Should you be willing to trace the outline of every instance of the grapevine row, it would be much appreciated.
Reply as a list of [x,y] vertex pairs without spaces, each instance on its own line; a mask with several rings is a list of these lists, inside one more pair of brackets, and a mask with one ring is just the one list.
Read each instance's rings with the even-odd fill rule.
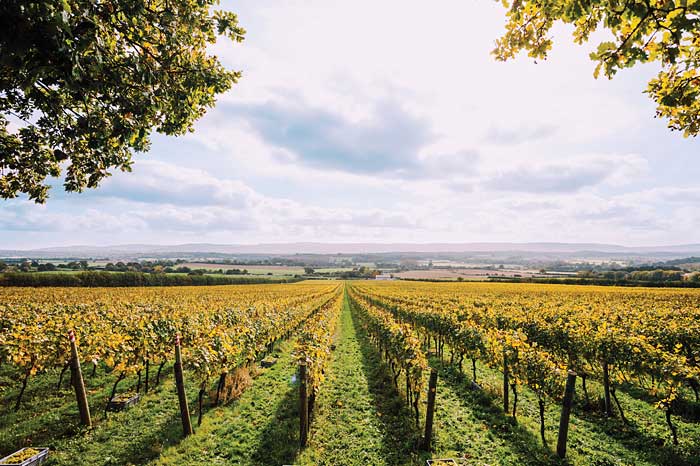
[[343,297],[343,293],[339,292],[323,305],[305,324],[298,333],[294,351],[294,355],[300,366],[300,382],[301,386],[300,401],[302,414],[300,418],[301,430],[301,446],[305,447],[309,426],[314,414],[315,400],[325,376],[326,367],[329,361],[335,332],[340,312]]
[[421,347],[421,343],[410,325],[397,322],[391,314],[382,308],[374,305],[360,294],[355,292],[351,286],[348,295],[353,307],[357,312],[365,328],[392,369],[394,384],[398,387],[398,378],[403,372],[406,382],[406,401],[413,408],[417,423],[419,418],[419,405],[420,395],[424,386],[424,375],[428,367],[427,359]]
[[[613,323],[624,319],[621,315],[590,308],[585,312],[577,312],[552,303],[553,298],[544,293],[539,295],[541,302],[530,296],[527,301],[516,293],[490,297],[455,294],[455,286],[432,287],[423,291],[420,286],[358,285],[357,290],[373,303],[393,312],[400,320],[408,322],[449,345],[464,358],[480,359],[504,372],[504,378],[511,377],[510,383],[517,401],[516,385],[523,382],[538,394],[541,416],[543,412],[544,394],[557,399],[561,394],[566,370],[573,370],[582,375],[587,400],[586,377],[595,377],[603,382],[606,395],[606,412],[611,413],[611,396],[616,402],[624,421],[624,414],[615,393],[616,386],[624,381],[646,385],[658,399],[658,406],[666,411],[667,422],[676,442],[676,431],[669,417],[683,385],[696,387],[698,378],[697,355],[697,337],[674,325],[662,338],[655,339],[648,324],[624,327]],[[507,406],[508,383],[504,381],[504,401]],[[626,316],[627,323],[644,322]],[[661,313],[656,305],[652,313]]]
[[288,335],[320,308],[339,295],[340,286],[331,282],[305,284],[238,287],[155,289],[87,289],[73,290],[44,288],[37,290],[3,288],[0,309],[0,363],[11,367],[19,373],[22,386],[15,408],[20,408],[22,395],[31,377],[54,367],[65,368],[71,359],[67,336],[70,330],[75,332],[81,360],[92,365],[94,370],[101,366],[117,375],[111,398],[115,395],[119,381],[135,374],[138,378],[137,391],[141,388],[142,375],[146,375],[146,388],[148,388],[149,368],[156,363],[160,368],[171,355],[175,336],[180,335],[187,372],[194,375],[200,386],[200,399],[213,376],[218,375],[221,389],[225,384],[226,373],[251,364],[273,342]]

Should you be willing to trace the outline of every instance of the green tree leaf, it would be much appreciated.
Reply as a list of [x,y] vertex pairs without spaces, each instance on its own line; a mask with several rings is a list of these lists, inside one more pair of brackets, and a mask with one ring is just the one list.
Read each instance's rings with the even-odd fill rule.
[[89,0],[50,0],[39,2],[4,0],[0,3],[0,198],[12,198],[24,194],[40,204],[48,198],[47,178],[59,176],[65,171],[64,187],[70,192],[96,187],[113,169],[130,170],[133,153],[149,150],[152,131],[170,135],[181,135],[193,130],[193,123],[215,104],[215,96],[228,90],[241,76],[241,72],[226,70],[216,57],[207,54],[207,48],[222,35],[240,43],[246,35],[232,12],[212,11],[218,0],[107,0],[99,3]]
[[596,78],[602,73],[610,79],[621,69],[631,67],[639,63],[656,62],[662,67],[657,77],[651,80],[645,92],[657,103],[656,115],[667,119],[669,128],[682,132],[686,136],[697,136],[700,128],[700,0],[603,0],[591,1],[569,0],[504,0],[503,4],[508,10],[505,34],[498,40],[493,54],[500,60],[510,59],[523,50],[536,59],[545,59],[551,46],[550,29],[557,21],[574,25],[573,38],[578,43],[586,42],[592,32],[602,26],[612,34],[614,40],[601,43],[590,58],[597,62],[594,73]]

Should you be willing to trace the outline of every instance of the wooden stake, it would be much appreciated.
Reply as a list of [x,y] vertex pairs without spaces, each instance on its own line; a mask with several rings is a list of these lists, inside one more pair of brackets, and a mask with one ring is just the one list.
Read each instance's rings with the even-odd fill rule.
[[429,452],[431,448],[433,429],[433,424],[435,408],[436,390],[437,380],[438,374],[437,370],[433,368],[430,375],[429,381],[427,405],[425,431],[422,448]]
[[145,362],[145,393],[149,393],[149,376],[150,360],[147,358]]
[[175,359],[176,359],[174,367],[175,378],[179,402],[184,437],[194,434],[191,422],[187,399],[185,390],[182,363],[180,340],[179,334],[175,339]]
[[610,417],[613,415],[611,401],[610,385],[609,374],[609,369],[607,360],[604,360],[602,364],[603,376],[604,391],[605,403],[605,412],[606,416]]
[[569,421],[574,398],[576,378],[577,374],[573,371],[569,371],[568,373],[562,405],[562,409],[560,419],[557,446],[557,454],[559,458],[564,459],[566,455],[567,441],[568,437]]
[[70,363],[73,383],[82,425],[89,427],[92,425],[90,412],[84,384],[74,332],[71,330],[69,333],[69,338],[71,349],[71,359]]
[[302,362],[299,367],[300,391],[300,443],[302,449],[306,447],[308,436],[308,400],[307,387],[306,364]]
[[503,407],[506,414],[509,412],[509,373],[507,359],[504,350],[503,361]]

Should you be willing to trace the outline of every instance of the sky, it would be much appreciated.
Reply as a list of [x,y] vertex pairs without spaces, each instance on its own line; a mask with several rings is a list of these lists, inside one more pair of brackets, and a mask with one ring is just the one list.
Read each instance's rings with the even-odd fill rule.
[[569,27],[554,28],[555,45],[548,60],[536,63],[526,55],[502,64],[489,54],[504,29],[505,15],[500,2],[468,0],[419,1],[247,0],[222,3],[222,8],[236,12],[248,32],[242,45],[221,39],[212,50],[228,68],[243,71],[243,77],[196,125],[193,133],[177,138],[155,135],[150,152],[136,155],[132,173],[116,173],[98,189],[78,194],[65,194],[57,181],[45,206],[21,199],[0,202],[0,248],[31,248],[70,245],[214,243],[349,242],[600,242],[632,246],[700,243],[700,158],[698,142],[669,131],[664,120],[654,118],[654,104],[643,92],[647,82],[658,70],[654,63],[621,72],[612,80],[593,78],[594,63],[587,57],[603,33],[584,46],[573,44]]

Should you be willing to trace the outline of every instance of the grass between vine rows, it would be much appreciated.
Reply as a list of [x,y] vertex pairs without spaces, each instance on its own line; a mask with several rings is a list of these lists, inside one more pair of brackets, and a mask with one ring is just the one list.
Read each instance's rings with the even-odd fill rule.
[[330,361],[326,379],[318,396],[315,416],[312,421],[309,445],[300,457],[297,465],[369,465],[424,464],[415,448],[420,435],[409,410],[405,406],[400,395],[396,392],[384,366],[352,314],[346,297],[339,321],[335,350]]
[[[78,413],[73,390],[68,384],[71,375],[66,374],[61,389],[56,388],[60,371],[50,371],[30,379],[21,409],[16,413],[13,408],[19,382],[3,371],[0,375],[0,401],[0,453],[7,454],[24,446],[49,447],[53,450],[48,464],[61,465],[110,465],[141,464],[158,455],[164,445],[179,441],[181,434],[171,365],[161,373],[161,384],[151,389],[134,408],[122,413],[109,413],[105,418],[104,407],[116,374],[105,374],[103,369],[99,368],[93,377],[89,368],[84,371],[87,392],[95,428],[88,431],[78,426]],[[120,392],[134,387],[136,381],[126,380],[120,384]],[[190,395],[195,396],[196,392],[190,389]]]
[[[536,395],[524,387],[518,387],[517,423],[502,410],[502,373],[477,364],[477,378],[484,390],[472,390],[471,377],[460,373],[456,366],[440,362],[438,358],[430,358],[431,365],[439,369],[436,423],[436,452],[445,456],[464,456],[470,460],[466,464],[542,465],[650,466],[654,465],[677,466],[700,464],[700,427],[697,421],[689,422],[677,416],[673,419],[682,433],[681,444],[678,448],[673,446],[662,412],[646,400],[632,396],[633,391],[618,391],[618,397],[631,424],[627,427],[618,416],[610,419],[605,418],[601,410],[583,406],[580,379],[577,386],[577,402],[571,417],[566,462],[557,460],[555,450],[561,406],[550,400],[547,405],[545,417],[547,446],[543,446],[539,436],[539,416]],[[589,391],[594,402],[602,393],[602,386],[588,381]]]
[[[464,458],[467,465],[521,465],[676,466],[700,464],[700,426],[698,419],[673,417],[681,433],[681,445],[673,448],[662,412],[630,387],[617,392],[630,424],[626,426],[619,417],[606,419],[599,410],[584,407],[580,379],[577,386],[577,404],[571,419],[567,462],[559,461],[554,452],[560,412],[560,406],[550,400],[546,409],[546,435],[548,446],[543,446],[539,437],[539,416],[536,397],[530,390],[520,386],[516,423],[502,408],[502,374],[477,362],[477,378],[483,390],[472,390],[471,376],[461,374],[456,366],[448,363],[449,352],[443,364],[436,356],[430,359],[431,366],[439,370],[434,436],[434,451],[430,453],[418,452],[415,446],[422,432],[425,404],[425,394],[422,398],[421,425],[418,429],[390,380],[388,371],[352,314],[346,299],[339,324],[337,347],[329,366],[328,377],[321,389],[308,448],[301,454],[296,464],[343,465],[424,465],[427,458],[447,457]],[[602,386],[588,380],[589,391],[594,402],[602,393]]]
[[201,427],[195,427],[195,434],[163,450],[160,456],[150,464],[157,465],[281,465],[293,462],[298,450],[299,406],[298,385],[291,380],[296,372],[296,365],[292,360],[291,352],[294,342],[284,342],[278,344],[275,352],[278,362],[269,369],[264,369],[255,379],[252,387],[245,391],[239,400],[205,413]]
[[[630,424],[626,427],[618,416],[607,420],[600,411],[582,408],[580,380],[577,386],[577,402],[571,421],[568,462],[559,462],[554,454],[560,406],[549,401],[546,413],[548,447],[541,445],[536,397],[527,389],[520,387],[517,423],[501,409],[501,373],[477,364],[477,377],[484,390],[471,390],[471,376],[461,374],[454,365],[435,357],[429,361],[439,372],[433,454],[418,451],[416,446],[423,429],[425,393],[419,428],[392,383],[386,368],[345,300],[338,326],[336,344],[317,402],[308,449],[298,452],[298,386],[290,381],[297,370],[292,357],[293,341],[277,345],[278,364],[262,371],[238,401],[216,408],[205,407],[203,422],[192,437],[183,440],[171,367],[167,364],[158,387],[153,388],[134,408],[122,413],[110,413],[105,420],[103,409],[115,376],[99,368],[93,377],[85,367],[85,378],[96,426],[90,431],[80,430],[73,392],[68,387],[69,372],[61,389],[57,390],[58,371],[50,371],[31,380],[21,410],[16,414],[11,408],[20,383],[0,367],[0,454],[7,454],[25,445],[50,446],[53,450],[48,465],[225,465],[423,465],[429,457],[465,457],[467,465],[676,466],[700,466],[700,425],[695,404],[685,417],[673,416],[679,431],[680,447],[673,447],[663,415],[643,393],[629,386],[617,392]],[[187,379],[188,395],[195,422],[196,382]],[[602,394],[602,388],[589,380],[589,390],[594,401]],[[125,380],[120,386],[120,392],[134,386],[135,380]]]
[[[298,443],[298,389],[290,381],[297,367],[291,360],[292,341],[276,345],[275,354],[280,360],[272,368],[263,370],[240,399],[222,407],[210,408],[210,399],[205,402],[202,426],[196,426],[197,384],[185,374],[187,390],[195,431],[193,436],[183,440],[177,399],[171,365],[166,366],[161,376],[161,384],[144,395],[137,405],[125,412],[104,414],[104,407],[116,374],[105,374],[101,368],[93,377],[88,369],[84,372],[94,424],[90,431],[78,427],[78,414],[73,391],[68,388],[68,372],[60,390],[56,389],[59,371],[49,371],[30,380],[21,410],[15,413],[13,409],[18,383],[6,373],[0,371],[0,457],[24,446],[44,446],[52,449],[47,465],[126,465],[159,464],[167,465],[256,464],[283,464],[296,455]],[[135,387],[135,380],[126,380],[120,384],[119,392]]]

